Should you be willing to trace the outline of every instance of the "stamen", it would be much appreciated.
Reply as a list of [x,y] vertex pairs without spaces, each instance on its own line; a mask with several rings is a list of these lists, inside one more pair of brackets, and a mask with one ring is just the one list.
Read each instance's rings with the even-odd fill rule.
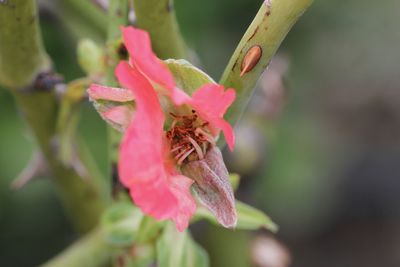
[[203,154],[206,154],[207,150],[207,145],[204,141],[202,144]]
[[195,132],[197,135],[200,134],[204,136],[207,141],[213,144],[215,144],[214,138],[209,134],[202,129],[200,128],[196,128]]
[[170,128],[173,129],[178,121],[177,118],[174,118],[174,119],[172,123]]
[[195,149],[198,155],[200,160],[204,158],[204,155],[201,148],[197,142],[189,136],[187,136],[187,140],[188,139]]
[[181,146],[178,146],[174,148],[170,151],[172,153],[184,147],[184,145],[179,145]]
[[177,163],[179,164],[177,165],[181,165],[186,158],[196,149],[193,148],[188,151],[179,159]]
[[187,152],[189,148],[183,150],[175,156],[175,159],[177,159],[182,156],[185,152]]

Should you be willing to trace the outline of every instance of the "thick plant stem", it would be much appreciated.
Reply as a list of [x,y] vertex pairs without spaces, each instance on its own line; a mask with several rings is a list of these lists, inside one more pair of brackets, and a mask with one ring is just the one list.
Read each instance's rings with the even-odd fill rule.
[[187,58],[187,48],[179,30],[179,27],[176,18],[173,4],[173,0],[133,0],[133,4],[137,20],[137,26],[149,32],[152,42],[153,49],[160,58],[165,59],[169,58],[182,59]]
[[[120,26],[124,26],[128,23],[129,5],[129,4],[128,0],[112,0],[110,1],[109,2],[108,15],[107,38],[107,42],[114,41],[121,37]],[[114,51],[114,57],[118,57],[118,51]],[[114,67],[115,69],[115,64]]]
[[111,266],[112,250],[105,242],[101,230],[96,229],[90,233],[86,236],[71,246],[60,254],[42,266],[43,267],[102,267]]
[[41,38],[37,38],[40,34],[40,29],[38,26],[38,18],[36,8],[35,1],[19,0],[8,0],[6,1],[0,1],[0,83],[6,87],[13,88],[19,88],[29,86],[33,79],[41,72],[49,69],[49,62],[44,51]]
[[[115,76],[115,69],[118,63],[124,56],[123,48],[121,40],[121,35],[120,26],[124,26],[128,23],[129,5],[128,0],[112,0],[109,2],[108,17],[107,40],[107,68],[105,80],[105,84],[109,86],[118,86]],[[121,134],[107,124],[107,126],[109,149],[109,157],[111,165],[111,169],[109,172],[113,179],[115,179],[116,171],[115,169],[118,161],[118,149],[121,138]]]
[[251,96],[257,82],[259,78],[268,65],[271,59],[276,52],[285,37],[293,25],[311,4],[314,0],[265,0],[253,21],[242,38],[227,66],[220,81],[225,87],[231,87],[235,89],[237,94],[237,98],[224,117],[232,124],[236,123]]
[[86,0],[59,0],[55,1],[58,5],[56,10],[57,14],[61,19],[66,26],[69,31],[76,35],[77,38],[89,37],[99,41],[104,41],[105,34],[107,25],[107,20],[103,19],[105,15],[103,11],[99,9],[95,6],[90,1]]
[[[10,89],[24,118],[36,140],[38,145],[49,164],[54,178],[53,180],[58,190],[61,199],[71,220],[76,228],[82,232],[87,231],[95,226],[106,204],[106,199],[98,171],[95,167],[83,144],[79,146],[75,163],[85,170],[87,176],[81,177],[77,170],[71,167],[66,167],[58,160],[57,153],[56,119],[58,111],[58,104],[52,86],[37,85],[37,74],[50,75],[43,71],[49,70],[49,65],[41,40],[34,0],[9,0],[0,5],[1,26],[0,31],[0,60],[1,64],[0,73],[1,77],[7,76],[9,78],[0,82]],[[29,24],[20,24],[33,19],[33,23]],[[31,70],[27,70],[24,64],[28,64]],[[13,67],[7,70],[7,66]]]
[[72,222],[78,231],[82,232],[86,232],[96,225],[100,216],[106,205],[106,197],[103,192],[101,177],[90,156],[84,149],[84,145],[80,143],[78,154],[76,160],[78,164],[84,168],[88,176],[82,177],[75,169],[67,167],[59,161],[54,143],[55,138],[57,106],[54,94],[50,92],[37,92],[25,94],[15,91],[14,96],[24,118],[28,124],[40,147],[48,162],[54,177],[53,181],[57,188],[59,196]]

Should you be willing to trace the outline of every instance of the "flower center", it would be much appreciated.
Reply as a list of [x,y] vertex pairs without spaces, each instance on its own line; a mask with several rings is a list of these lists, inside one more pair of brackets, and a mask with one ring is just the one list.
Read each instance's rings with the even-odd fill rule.
[[173,119],[170,129],[166,132],[166,136],[170,143],[171,153],[179,165],[185,162],[203,159],[205,154],[211,145],[215,145],[214,138],[210,133],[208,127],[208,122],[202,122],[194,110],[192,110],[192,114],[188,115],[180,116],[170,113]]

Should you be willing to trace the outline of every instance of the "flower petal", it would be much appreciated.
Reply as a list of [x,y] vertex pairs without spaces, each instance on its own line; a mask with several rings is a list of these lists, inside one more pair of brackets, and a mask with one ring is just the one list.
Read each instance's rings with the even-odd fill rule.
[[89,97],[93,100],[106,100],[118,102],[124,102],[133,101],[134,99],[132,92],[129,90],[121,88],[108,87],[95,84],[91,84],[89,89],[87,91],[89,95]]
[[134,113],[133,109],[128,106],[124,105],[119,105],[121,106],[116,106],[109,109],[103,112],[100,112],[101,117],[105,120],[113,125],[117,128],[122,132],[126,131],[125,130],[129,125],[132,120],[132,118]]
[[177,175],[172,177],[171,181],[171,185],[170,189],[179,200],[178,213],[173,217],[173,221],[175,222],[177,229],[181,232],[188,227],[190,219],[195,212],[196,208],[196,204],[190,192],[190,188],[194,181],[182,175]]
[[218,129],[221,129],[223,133],[229,148],[232,152],[234,150],[235,138],[234,132],[231,125],[226,121],[222,118],[218,118],[220,119],[210,120],[211,125],[212,123],[214,127]]
[[131,61],[138,69],[141,72],[148,78],[154,82],[170,90],[175,87],[175,82],[172,75],[169,71],[166,65],[159,59],[157,57],[152,50],[149,34],[145,31],[130,26],[128,27],[121,27],[124,43],[130,55]]
[[223,119],[224,114],[228,108],[233,102],[235,98],[235,91],[232,89],[228,89],[224,92],[224,87],[221,85],[211,83],[203,86],[197,90],[193,93],[192,98],[190,102],[191,106],[197,111],[202,119],[209,122],[211,127],[214,131],[218,129],[222,130],[224,134],[226,140],[230,149],[233,150],[234,146],[235,139],[233,130],[230,124]]
[[195,210],[195,204],[189,190],[192,181],[185,177],[177,174],[174,166],[169,163],[167,159],[166,144],[164,140],[163,124],[165,119],[159,101],[155,92],[151,85],[142,74],[135,69],[129,66],[128,62],[122,62],[117,66],[116,74],[121,84],[132,91],[135,97],[136,103],[136,111],[132,122],[126,131],[120,149],[119,172],[121,182],[130,189],[130,193],[134,201],[145,213],[150,215],[157,219],[171,219],[175,221],[178,229],[183,230],[188,224],[190,218],[193,214]]

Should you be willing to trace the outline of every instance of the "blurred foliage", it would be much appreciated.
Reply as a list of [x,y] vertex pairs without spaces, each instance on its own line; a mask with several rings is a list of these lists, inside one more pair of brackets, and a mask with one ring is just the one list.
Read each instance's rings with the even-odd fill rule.
[[[289,70],[285,78],[285,86],[283,112],[272,118],[267,114],[254,112],[258,105],[253,101],[237,132],[250,127],[249,139],[258,141],[247,152],[254,160],[254,164],[243,164],[247,170],[234,169],[243,176],[237,197],[266,211],[280,227],[278,238],[287,244],[293,255],[293,266],[338,266],[345,262],[350,266],[399,266],[398,260],[400,205],[400,139],[400,99],[398,67],[400,35],[398,30],[400,2],[395,0],[382,2],[349,0],[344,2],[317,1],[289,34],[280,52],[288,57]],[[3,266],[35,266],[49,258],[72,241],[75,236],[64,215],[48,179],[39,179],[14,193],[8,185],[28,161],[34,148],[9,94],[0,89],[0,200],[0,257]],[[190,46],[198,55],[200,64],[214,79],[218,79],[235,47],[257,10],[261,0],[225,0],[213,1],[175,0],[175,6],[182,30]],[[257,234],[219,229],[203,222],[193,226],[193,236],[209,251],[211,266],[224,266],[241,267],[251,266],[249,241]],[[77,36],[65,22],[52,14],[51,9],[44,5],[41,20],[46,48],[55,63],[55,67],[68,81],[84,75],[78,66],[76,55]],[[105,125],[89,104],[83,107],[80,129],[104,173],[106,169]],[[101,30],[97,29],[96,36],[101,39]]]

